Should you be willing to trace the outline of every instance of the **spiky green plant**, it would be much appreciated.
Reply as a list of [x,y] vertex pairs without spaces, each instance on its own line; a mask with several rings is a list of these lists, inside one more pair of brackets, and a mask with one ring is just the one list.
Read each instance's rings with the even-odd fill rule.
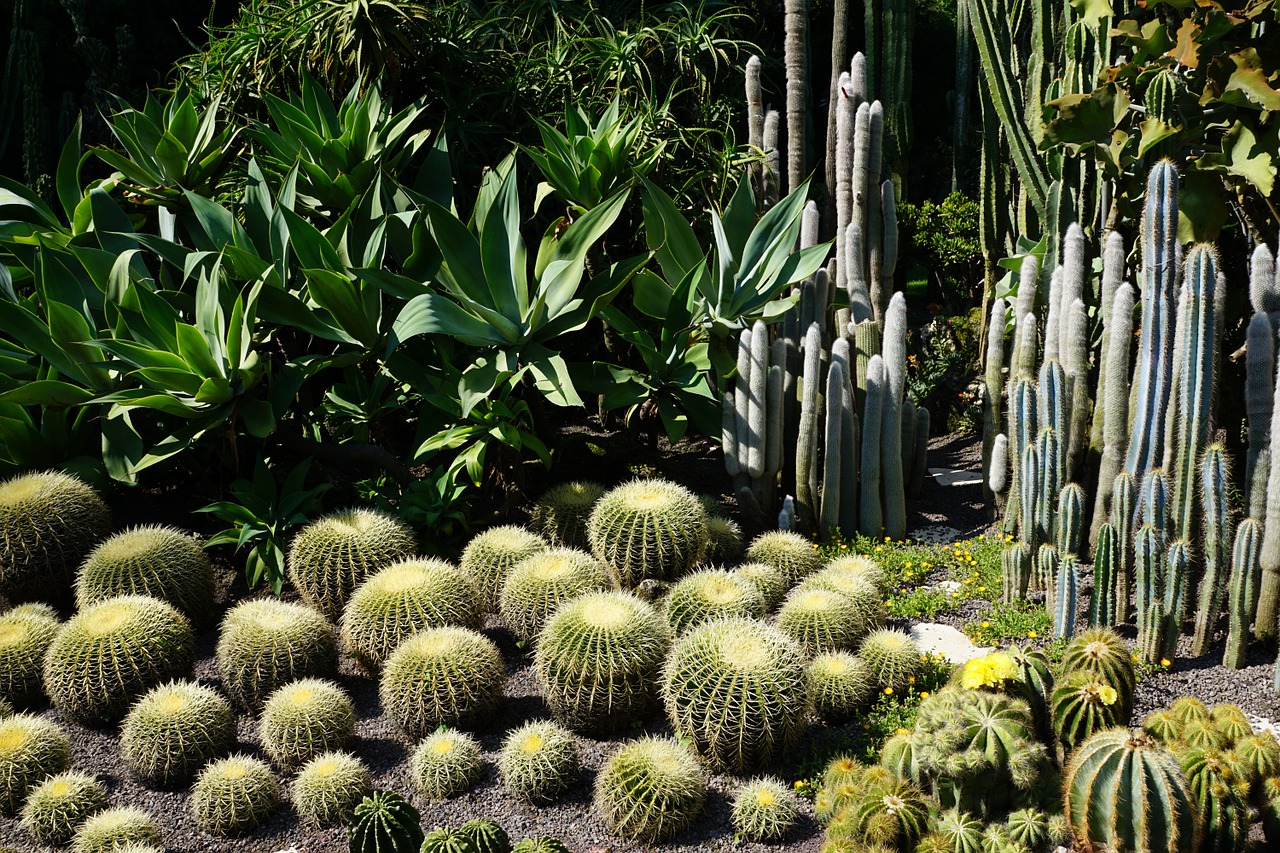
[[845,594],[814,585],[806,581],[793,589],[784,600],[776,618],[777,627],[801,645],[809,655],[852,648],[868,633],[869,625],[864,614]]
[[1120,706],[1126,719],[1131,712],[1136,679],[1132,654],[1127,644],[1112,628],[1090,628],[1069,642],[1063,654],[1061,669],[1064,673],[1077,671],[1086,672],[1096,677],[1100,682],[1114,687],[1119,695]]
[[547,802],[554,799],[568,789],[577,779],[579,772],[579,761],[576,741],[571,731],[551,721],[532,721],[510,732],[504,741],[498,757],[498,772],[503,784],[518,797],[531,802]]
[[543,695],[557,720],[577,732],[613,732],[646,715],[655,703],[657,678],[671,642],[670,630],[665,621],[650,604],[627,592],[588,593],[566,603],[551,617],[539,638],[535,664]]
[[372,791],[372,777],[365,763],[352,754],[344,752],[326,752],[312,758],[300,768],[291,786],[291,801],[303,824],[318,828],[344,824],[351,818],[355,807],[363,797]]
[[875,588],[882,591],[887,591],[888,581],[883,568],[872,558],[866,555],[848,554],[831,558],[819,571],[820,574],[837,577],[842,575],[860,579],[869,583]]
[[1048,657],[1040,650],[1026,647],[1013,646],[1006,651],[1020,674],[1016,680],[1005,682],[1004,689],[1027,703],[1031,709],[1040,740],[1048,742],[1052,740],[1052,713],[1050,704],[1055,682]]
[[678,484],[660,479],[632,481],[612,489],[599,499],[592,511],[588,526],[588,535],[593,555],[608,567],[616,586],[632,590],[646,579],[669,581],[678,578],[703,559],[707,544],[706,513],[696,495]]
[[58,630],[59,622],[56,611],[47,605],[38,603],[18,606],[0,614],[0,698],[16,706],[26,706],[38,700],[42,691],[43,659]]
[[171,682],[151,689],[131,708],[122,725],[120,743],[121,757],[133,773],[146,784],[161,786],[184,784],[207,762],[230,751],[236,740],[236,724],[229,703],[216,690],[193,682]]
[[216,657],[224,688],[232,698],[242,706],[252,710],[257,709],[269,694],[284,684],[304,677],[331,677],[336,674],[337,640],[333,627],[320,613],[303,605],[271,599],[257,599],[239,604],[227,613],[221,625]]
[[751,583],[761,594],[765,602],[766,612],[772,612],[779,606],[790,587],[786,578],[779,569],[769,564],[757,562],[742,563],[732,570],[735,575]]
[[163,841],[159,830],[151,814],[137,807],[114,807],[100,811],[86,819],[77,830],[71,845],[71,853],[114,853],[131,845],[145,845],[163,849]]
[[468,575],[444,561],[432,558],[409,558],[376,571],[362,582],[351,596],[342,615],[340,633],[343,646],[367,668],[375,670],[383,665],[398,645],[414,633],[430,628],[452,625],[477,630],[484,625],[479,589]]
[[703,561],[708,564],[723,564],[733,562],[741,557],[743,550],[743,537],[741,527],[731,519],[709,514],[706,527],[708,538],[708,542]]
[[476,853],[476,849],[470,837],[458,829],[438,826],[426,833],[420,849],[420,853]]
[[1192,722],[1209,723],[1211,719],[1210,710],[1203,702],[1192,696],[1181,696],[1173,701],[1167,709],[1175,720],[1184,725]]
[[597,483],[584,481],[562,483],[548,490],[536,503],[531,518],[531,526],[552,544],[568,547],[584,549],[589,548],[588,525],[592,509],[605,492],[605,488]]
[[945,849],[957,853],[982,853],[982,839],[984,826],[981,821],[956,808],[952,808],[941,813],[932,823],[933,831],[945,841]]
[[836,593],[844,597],[857,613],[864,626],[863,634],[882,624],[884,616],[883,600],[884,595],[867,574],[854,571],[844,565],[832,565],[820,570],[807,578],[795,589],[820,589]]
[[596,810],[611,833],[647,844],[655,843],[671,837],[688,827],[700,813],[706,798],[707,784],[700,761],[691,750],[670,738],[646,737],[624,743],[607,760],[596,778],[594,800]]
[[845,652],[830,652],[816,655],[805,670],[808,693],[814,715],[825,721],[836,722],[848,719],[858,707],[870,699],[876,688],[866,663],[855,655]]
[[418,811],[403,797],[393,792],[376,791],[361,800],[354,810],[352,821],[348,828],[350,853],[414,853],[419,850],[424,838]]
[[537,534],[517,525],[503,525],[491,528],[474,537],[464,549],[460,559],[460,569],[472,579],[479,591],[479,601],[483,612],[496,612],[500,593],[509,572],[520,561],[549,547],[547,541]]
[[1227,755],[1237,775],[1253,785],[1267,778],[1280,775],[1280,746],[1272,734],[1266,732],[1247,736],[1237,741]]
[[106,787],[94,776],[76,772],[65,772],[48,777],[30,790],[21,812],[21,825],[39,843],[48,846],[61,846],[71,839],[77,829],[88,817],[107,808],[109,803]]
[[732,794],[731,819],[737,835],[749,842],[782,842],[798,822],[800,811],[798,798],[782,780],[775,777],[761,777],[750,781],[736,788]]
[[1052,699],[1054,730],[1069,754],[1091,735],[1102,730],[1128,724],[1130,718],[1119,702],[1119,693],[1114,687],[1101,681],[1092,673],[1077,671],[1068,674],[1055,688]]
[[1179,763],[1200,814],[1203,831],[1199,849],[1208,853],[1226,853],[1246,849],[1250,824],[1252,820],[1248,803],[1249,784],[1238,777],[1228,757],[1218,750],[1187,749],[1178,756]]
[[205,551],[191,536],[176,528],[152,525],[132,528],[107,538],[91,551],[77,573],[75,591],[77,607],[81,610],[110,598],[128,594],[147,595],[169,603],[194,621],[203,622],[211,615],[215,588],[214,568]]
[[281,788],[267,764],[248,755],[236,754],[209,763],[200,772],[192,788],[191,807],[196,823],[205,831],[213,835],[228,836],[249,832],[266,821],[281,803]]
[[1253,734],[1253,729],[1247,717],[1238,706],[1227,704],[1217,704],[1210,710],[1210,722],[1225,738],[1229,746],[1233,745],[1238,741]]
[[921,651],[917,643],[906,632],[896,629],[879,629],[866,636],[859,647],[857,654],[866,664],[876,684],[883,688],[902,689],[921,671]]
[[1153,710],[1143,720],[1142,727],[1145,732],[1161,745],[1168,746],[1178,741],[1183,723],[1175,717],[1167,708]]
[[546,836],[539,836],[522,839],[511,849],[511,853],[572,853],[560,840]]
[[417,790],[427,799],[442,799],[454,797],[471,787],[478,779],[483,768],[480,746],[475,738],[465,733],[446,727],[442,727],[421,741],[412,754],[410,761],[410,775]]
[[[915,844],[927,829],[929,809],[928,801],[922,791],[910,782],[894,779],[884,783],[864,785],[862,792],[846,807],[845,812],[851,833],[873,843],[883,844],[903,850],[914,850]],[[839,828],[834,830],[829,827],[829,834],[834,837],[842,834]]]
[[400,645],[387,661],[380,683],[380,697],[383,706],[411,741],[419,740],[441,725],[474,726],[484,723],[497,704],[505,676],[505,669],[499,650],[492,640],[474,631],[449,625],[417,633]]
[[698,624],[712,619],[738,617],[763,618],[766,612],[764,597],[756,586],[748,580],[730,571],[722,569],[703,569],[687,576],[672,587],[665,601],[665,613],[673,631],[677,635]]
[[458,829],[471,839],[478,853],[511,853],[511,844],[508,834],[495,820],[484,818],[468,820]]
[[137,697],[156,685],[189,672],[194,660],[194,634],[190,622],[169,604],[147,596],[128,595],[109,599],[81,611],[60,628],[46,654],[43,676],[47,694],[59,711],[82,723],[96,723],[120,719]]
[[782,632],[756,620],[737,618],[710,621],[692,629],[675,642],[663,668],[662,691],[667,714],[676,733],[689,739],[714,769],[738,773],[759,769],[780,757],[798,738],[808,708],[803,650]]
[[511,569],[499,597],[499,609],[504,623],[519,642],[531,642],[536,639],[546,622],[561,604],[586,592],[605,589],[607,580],[605,568],[589,553],[575,549],[557,547],[544,550],[527,557]]
[[328,680],[309,678],[292,682],[276,690],[266,701],[259,722],[259,738],[266,755],[281,768],[297,767],[319,754],[344,748],[354,735],[356,720],[355,709],[349,697],[338,685]]
[[0,810],[6,815],[13,815],[22,804],[31,786],[48,776],[66,771],[70,765],[70,743],[66,734],[58,725],[42,717],[24,713],[0,721]]
[[762,533],[752,540],[746,552],[746,562],[760,562],[774,567],[782,573],[789,588],[821,567],[821,559],[815,544],[796,533],[781,530]]
[[338,620],[349,597],[366,577],[399,560],[411,557],[416,551],[416,541],[412,529],[402,521],[384,512],[366,508],[353,508],[332,513],[306,525],[294,538],[287,553],[286,574],[306,603],[332,621]]
[[0,591],[10,598],[65,596],[71,585],[76,570],[85,556],[110,531],[111,519],[107,506],[89,486],[74,476],[59,471],[48,471],[22,475],[0,482]]
[[1177,740],[1166,745],[1172,750],[1179,752],[1187,748],[1214,750],[1227,750],[1230,745],[1229,739],[1215,727],[1210,720],[1196,718],[1183,723],[1177,733]]

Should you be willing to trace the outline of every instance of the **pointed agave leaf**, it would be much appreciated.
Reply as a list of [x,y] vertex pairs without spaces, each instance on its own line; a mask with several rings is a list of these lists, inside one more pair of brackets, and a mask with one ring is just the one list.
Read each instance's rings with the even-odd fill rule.
[[356,285],[343,275],[326,269],[304,269],[308,284],[308,293],[313,300],[332,315],[344,332],[368,347],[372,347],[378,338],[377,317],[368,315],[368,307],[359,296]]
[[63,147],[57,166],[56,185],[58,198],[69,221],[73,215],[76,207],[83,198],[82,185],[80,179],[80,170],[87,155],[82,152],[81,136],[82,132],[82,116],[78,115],[75,123]]
[[454,337],[463,343],[473,346],[498,346],[516,342],[505,338],[491,326],[440,294],[427,293],[415,297],[404,306],[393,325],[387,348],[388,355],[402,342],[417,335],[426,334],[441,334]]
[[491,299],[490,305],[500,311],[515,324],[521,324],[528,307],[527,271],[525,267],[525,249],[520,230],[520,213],[516,171],[513,167],[502,180],[495,198],[483,220],[479,222],[479,241],[483,275],[487,283]]
[[705,257],[693,229],[676,207],[670,196],[646,179],[642,179],[645,189],[643,207],[646,238],[649,247],[656,255],[664,277],[668,282],[681,281],[691,269],[704,264]]

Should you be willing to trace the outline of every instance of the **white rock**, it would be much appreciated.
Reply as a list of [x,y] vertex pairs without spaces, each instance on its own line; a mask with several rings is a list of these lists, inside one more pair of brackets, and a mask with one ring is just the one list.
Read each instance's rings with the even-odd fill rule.
[[926,623],[914,624],[910,630],[911,635],[924,653],[940,653],[954,664],[960,664],[989,653],[994,649],[987,647],[980,647],[973,644],[968,637],[954,627],[939,623]]
[[953,543],[963,538],[962,531],[947,525],[931,525],[912,532],[910,538],[918,542],[929,545],[944,545]]
[[941,468],[930,468],[929,472],[934,478],[938,484],[945,487],[950,486],[970,486],[980,484],[982,480],[981,472],[975,471]]

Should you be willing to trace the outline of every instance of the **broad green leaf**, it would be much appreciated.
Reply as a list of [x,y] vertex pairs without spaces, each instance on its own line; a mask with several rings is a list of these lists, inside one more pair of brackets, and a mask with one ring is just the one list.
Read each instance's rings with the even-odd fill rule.
[[693,229],[676,207],[670,196],[646,179],[642,179],[645,189],[643,207],[646,238],[649,247],[656,255],[664,277],[669,282],[679,282],[693,267],[704,264],[704,255]]
[[372,346],[378,339],[377,320],[366,313],[366,307],[360,298],[355,285],[342,274],[323,269],[305,269],[304,273],[308,282],[308,292],[312,299],[331,314],[346,333],[366,346]]
[[94,394],[83,387],[56,380],[39,380],[25,383],[12,390],[0,394],[0,403],[13,403],[25,405],[36,405],[62,407],[78,406],[86,403],[93,398]]
[[440,295],[428,293],[415,297],[404,306],[393,325],[387,348],[388,354],[404,341],[421,334],[442,334],[457,338],[463,343],[474,346],[499,346],[514,342],[506,339],[490,326],[462,309],[455,303]]
[[1262,150],[1255,151],[1257,141],[1252,129],[1237,121],[1223,140],[1224,152],[1227,156],[1226,168],[1228,172],[1244,178],[1256,187],[1264,197],[1270,197],[1273,191],[1277,168],[1272,154]]
[[1070,4],[1077,12],[1088,26],[1096,26],[1105,18],[1115,16],[1109,0],[1069,0]]
[[86,156],[82,152],[81,136],[82,126],[82,116],[78,115],[75,123],[65,143],[57,165],[56,185],[58,197],[69,222],[83,196],[80,174],[80,169]]

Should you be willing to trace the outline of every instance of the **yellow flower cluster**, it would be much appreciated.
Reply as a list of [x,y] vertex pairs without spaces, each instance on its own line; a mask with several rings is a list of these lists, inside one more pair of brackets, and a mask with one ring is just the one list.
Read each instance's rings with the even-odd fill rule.
[[1001,652],[996,652],[989,655],[968,661],[964,666],[961,677],[961,685],[967,689],[977,689],[983,687],[998,687],[1005,681],[1019,676],[1019,669],[1009,654]]

